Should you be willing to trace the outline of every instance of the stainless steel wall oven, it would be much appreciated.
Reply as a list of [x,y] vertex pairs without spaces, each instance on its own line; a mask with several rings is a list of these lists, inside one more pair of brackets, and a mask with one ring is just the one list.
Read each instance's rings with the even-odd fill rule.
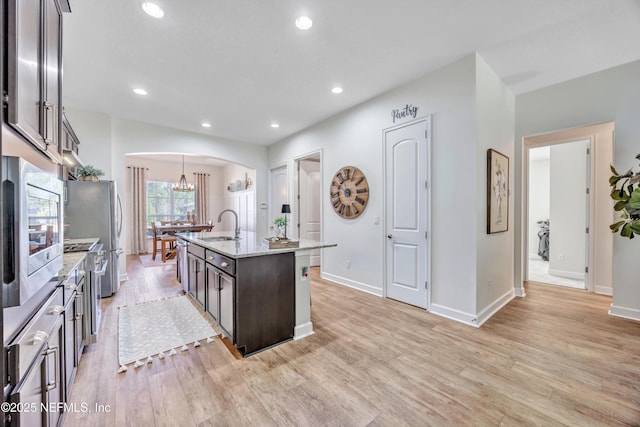
[[62,252],[63,188],[62,182],[53,175],[40,169],[18,157],[2,156],[2,197],[3,233],[2,237],[3,251],[2,259],[3,267],[3,298],[5,341],[13,335],[37,309],[54,287],[50,282],[63,266]]
[[5,232],[3,236],[4,252],[3,267],[3,307],[10,307],[23,304],[32,296],[62,268],[62,181],[17,157],[3,157],[3,208]]

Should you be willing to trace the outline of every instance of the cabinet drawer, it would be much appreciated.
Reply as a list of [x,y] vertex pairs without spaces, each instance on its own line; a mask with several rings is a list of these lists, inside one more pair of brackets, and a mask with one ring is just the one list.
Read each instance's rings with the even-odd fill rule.
[[213,251],[206,249],[206,262],[213,265],[223,271],[230,275],[235,276],[236,272],[236,260],[225,256]]
[[205,248],[202,247],[194,244],[189,244],[188,247],[188,252],[200,258],[204,259],[205,257]]
[[62,289],[57,288],[49,298],[16,338],[9,348],[10,357],[9,366],[8,366],[11,378],[11,383],[15,385],[19,383],[31,364],[32,361],[36,358],[47,341],[52,335],[59,322],[62,323],[62,314],[64,310]]

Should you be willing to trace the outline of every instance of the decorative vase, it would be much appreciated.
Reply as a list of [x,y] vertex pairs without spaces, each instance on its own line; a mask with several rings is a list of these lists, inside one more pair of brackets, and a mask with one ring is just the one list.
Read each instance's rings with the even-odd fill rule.
[[99,180],[100,179],[96,176],[87,176],[81,175],[78,179],[81,181],[85,181],[98,182]]
[[276,236],[281,239],[284,238],[285,233],[284,229],[285,231],[284,225],[278,225],[277,228],[277,232]]

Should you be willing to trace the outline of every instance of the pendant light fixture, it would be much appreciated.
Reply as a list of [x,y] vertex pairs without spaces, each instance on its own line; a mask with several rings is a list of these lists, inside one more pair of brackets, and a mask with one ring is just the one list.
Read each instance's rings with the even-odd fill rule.
[[182,174],[178,182],[172,186],[173,191],[182,192],[190,192],[194,191],[194,187],[193,184],[187,182],[184,172],[184,153],[182,156]]

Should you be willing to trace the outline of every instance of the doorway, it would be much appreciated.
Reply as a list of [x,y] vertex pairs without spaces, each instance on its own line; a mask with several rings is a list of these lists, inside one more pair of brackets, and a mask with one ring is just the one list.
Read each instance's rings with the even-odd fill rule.
[[608,295],[612,295],[613,267],[613,236],[609,229],[613,216],[608,179],[610,174],[609,167],[613,160],[614,122],[608,122],[523,138],[522,178],[524,199],[522,237],[522,263],[524,280],[571,287]]
[[[297,188],[298,236],[302,239],[321,241],[321,157],[320,153],[316,153],[297,160]],[[321,253],[319,249],[315,249],[311,251],[310,260],[310,266],[320,266],[321,262]]]
[[430,141],[430,116],[396,127],[384,131],[385,162],[384,166],[385,188],[385,236],[386,278],[385,282],[386,296],[422,308],[429,308],[429,299],[427,289],[430,272],[430,257],[428,235],[430,220],[429,185],[430,169],[429,145]]
[[529,237],[528,280],[545,283],[582,289],[586,289],[588,278],[588,241],[590,174],[590,139],[576,141],[531,148],[529,148],[529,181],[528,202],[529,212],[528,233]]

